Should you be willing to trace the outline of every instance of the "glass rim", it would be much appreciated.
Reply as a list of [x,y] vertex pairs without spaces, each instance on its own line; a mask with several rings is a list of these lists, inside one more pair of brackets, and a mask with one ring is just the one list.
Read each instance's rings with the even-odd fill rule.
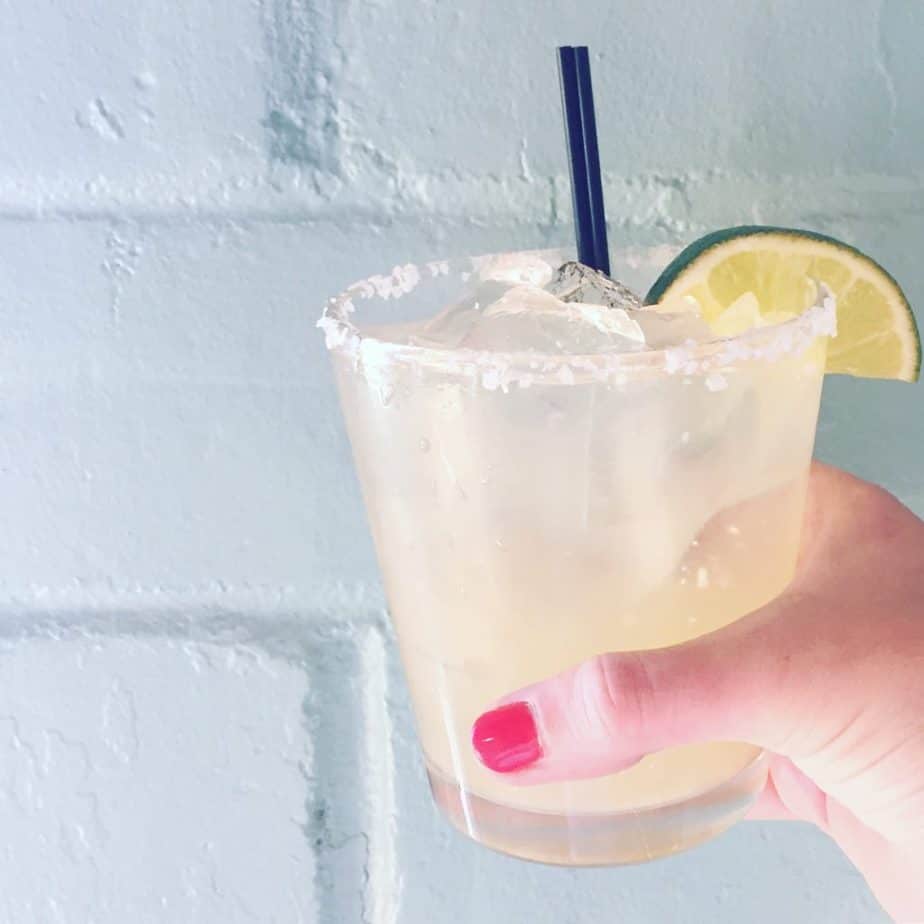
[[[426,284],[455,275],[463,285],[477,274],[483,279],[529,283],[528,277],[504,276],[505,264],[517,262],[528,267],[530,261],[548,268],[572,258],[564,247],[492,253],[471,257],[396,266],[389,275],[375,275],[359,280],[329,300],[316,326],[323,331],[329,352],[347,354],[366,369],[381,372],[391,365],[412,366],[479,378],[485,386],[507,388],[512,382],[525,386],[541,380],[571,384],[580,378],[618,378],[636,373],[693,374],[717,371],[743,362],[776,361],[803,351],[820,337],[836,335],[835,299],[828,286],[816,279],[816,302],[787,321],[763,327],[750,328],[736,335],[648,350],[578,354],[545,353],[531,350],[490,350],[392,342],[367,332],[352,320],[357,300],[399,300]],[[636,248],[631,255],[664,249],[660,248]]]

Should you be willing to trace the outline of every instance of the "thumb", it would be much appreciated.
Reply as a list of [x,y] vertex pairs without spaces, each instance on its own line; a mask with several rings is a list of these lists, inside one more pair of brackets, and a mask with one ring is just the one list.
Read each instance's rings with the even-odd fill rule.
[[649,651],[601,654],[557,676],[512,693],[474,722],[472,744],[488,769],[516,775],[516,782],[537,783],[601,776],[622,770],[648,753],[675,745],[712,740],[742,740],[785,754],[785,743],[800,714],[799,682],[811,676],[811,665],[802,651],[793,651],[791,628],[805,604],[798,598],[784,596],[728,627],[682,645]]

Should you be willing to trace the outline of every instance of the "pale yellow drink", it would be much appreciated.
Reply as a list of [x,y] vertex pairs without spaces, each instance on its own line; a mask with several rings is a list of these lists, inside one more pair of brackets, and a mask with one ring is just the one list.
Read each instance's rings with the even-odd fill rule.
[[[572,783],[519,787],[481,767],[470,744],[472,721],[499,697],[599,653],[670,646],[726,625],[775,597],[793,576],[827,342],[806,319],[727,344],[593,357],[484,357],[366,341],[335,319],[329,328],[335,369],[434,794],[452,821],[472,837],[500,850],[547,862],[580,865],[644,860],[700,842],[741,817],[764,781],[760,752],[749,744],[713,742],[657,753],[618,775]],[[430,314],[445,303],[452,280],[438,266],[401,298],[379,303],[370,320],[404,320],[400,303],[433,295]],[[372,285],[389,294],[414,284],[414,272]]]

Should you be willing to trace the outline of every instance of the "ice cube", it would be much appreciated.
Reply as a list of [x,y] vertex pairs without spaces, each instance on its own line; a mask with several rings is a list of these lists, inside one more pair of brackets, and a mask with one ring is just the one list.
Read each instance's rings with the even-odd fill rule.
[[687,303],[670,305],[667,311],[645,307],[639,297],[628,287],[596,270],[576,262],[569,262],[562,265],[545,289],[567,304],[599,305],[623,315],[634,327],[640,329],[644,346],[655,350],[684,344],[689,341],[706,342],[714,336],[708,325],[700,317],[698,304],[692,299]]
[[563,302],[601,305],[611,308],[627,310],[636,310],[643,308],[642,299],[627,287],[617,281],[611,279],[601,272],[577,262],[571,261],[562,265],[544,288]]
[[644,347],[644,335],[640,326],[625,311],[596,304],[565,303],[554,295],[532,284],[508,285],[494,281],[481,283],[469,297],[445,310],[411,334],[410,341],[419,345],[446,348],[464,348],[491,351],[537,352],[548,355],[574,355],[638,350]]
[[554,268],[541,253],[533,252],[498,254],[479,257],[473,260],[479,280],[503,282],[514,285],[524,283],[540,286],[545,285],[553,276]]
[[702,343],[715,339],[715,335],[707,323],[697,314],[690,311],[672,312],[660,311],[649,307],[631,313],[631,318],[635,320],[642,330],[646,346],[650,349],[657,350],[683,345],[691,342]]
[[551,354],[574,355],[587,353],[632,351],[644,347],[644,336],[639,325],[628,316],[627,312],[594,304],[565,303],[553,294],[531,285],[522,285],[510,289],[501,297],[483,309],[479,323],[473,326],[464,344],[477,349],[526,350]]
[[[691,340],[704,342],[714,336],[699,314],[696,306],[681,305],[678,312],[647,309],[630,289],[594,270],[574,262],[564,264],[545,288],[532,281],[514,283],[508,278],[484,278],[477,280],[461,300],[443,309],[432,319],[371,328],[366,333],[387,341],[448,350],[465,349],[506,352],[526,352],[565,356],[619,353],[679,346]],[[505,273],[513,273],[514,267],[502,267]]]
[[409,342],[416,345],[453,349],[469,346],[466,342],[472,331],[479,324],[483,309],[504,295],[510,288],[510,284],[495,280],[488,280],[479,283],[461,300],[445,308],[429,320],[412,328]]
[[796,312],[779,311],[762,311],[757,296],[751,292],[745,292],[727,307],[711,324],[712,333],[722,337],[734,337],[748,330],[784,323],[796,317]]

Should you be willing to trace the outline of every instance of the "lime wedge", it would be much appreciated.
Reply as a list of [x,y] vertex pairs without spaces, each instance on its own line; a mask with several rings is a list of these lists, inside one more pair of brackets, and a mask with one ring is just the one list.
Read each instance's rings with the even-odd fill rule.
[[816,281],[824,282],[837,298],[837,335],[828,346],[826,372],[864,377],[916,381],[920,372],[921,346],[916,323],[906,297],[893,277],[875,261],[846,243],[812,232],[771,227],[743,226],[713,232],[688,246],[668,265],[645,298],[647,304],[664,304],[688,297],[696,299],[705,319],[719,336],[730,336],[750,327],[775,323],[802,312],[814,302]]

